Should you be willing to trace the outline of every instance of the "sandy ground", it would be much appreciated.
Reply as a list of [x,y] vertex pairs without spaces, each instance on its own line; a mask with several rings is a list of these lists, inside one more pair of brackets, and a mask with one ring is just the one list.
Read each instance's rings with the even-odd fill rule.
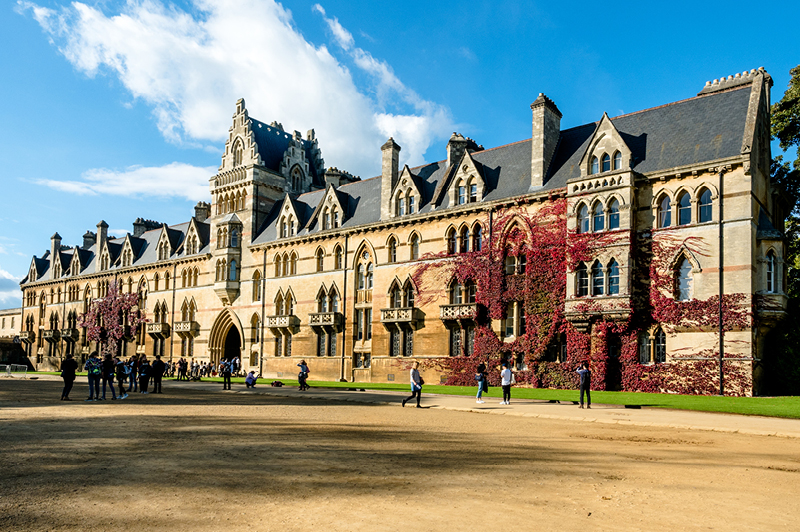
[[163,396],[134,394],[124,401],[85,403],[86,385],[79,381],[69,403],[59,402],[60,382],[1,380],[0,385],[0,530],[175,531],[301,530],[371,531],[618,530],[800,530],[800,439],[663,428],[597,424],[429,409],[419,409],[183,388],[168,383]]

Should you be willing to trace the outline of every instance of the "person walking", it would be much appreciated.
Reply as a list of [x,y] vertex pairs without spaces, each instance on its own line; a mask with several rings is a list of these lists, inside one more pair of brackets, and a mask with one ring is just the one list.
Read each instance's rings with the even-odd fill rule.
[[164,375],[166,369],[166,365],[161,359],[161,355],[155,355],[155,360],[152,365],[153,392],[160,394],[162,393],[162,378]]
[[482,400],[482,395],[484,392],[488,392],[488,381],[486,371],[486,365],[482,362],[478,367],[476,372],[475,379],[478,383],[478,389],[476,397],[476,402],[481,404],[486,402]]
[[106,400],[106,387],[108,386],[111,390],[112,396],[112,400],[116,400],[116,393],[114,387],[114,377],[115,369],[113,360],[111,354],[105,354],[102,363],[102,377],[103,383],[102,388],[103,392],[102,399]]
[[416,396],[416,407],[421,408],[420,404],[421,396],[421,391],[424,381],[420,375],[418,370],[419,366],[419,362],[414,360],[410,373],[411,396],[402,401],[402,406],[404,407],[408,401],[413,400]]
[[220,365],[220,372],[223,378],[223,390],[231,390],[231,361],[225,358]]
[[589,362],[585,360],[576,371],[580,377],[580,403],[579,408],[584,408],[584,392],[586,396],[586,408],[591,408],[590,388],[591,384],[591,372],[589,368]]
[[503,393],[503,400],[499,403],[505,405],[510,405],[511,391],[511,386],[513,383],[513,375],[510,369],[508,362],[502,362],[502,369],[500,374],[501,378],[501,385]]
[[87,372],[90,393],[86,401],[95,401],[100,400],[100,380],[102,377],[102,362],[98,357],[97,352],[93,351],[85,363],[84,368]]
[[307,383],[307,379],[310,372],[305,360],[301,360],[301,362],[297,365],[300,369],[298,376],[299,386],[299,391],[304,391],[310,389],[310,387]]
[[70,401],[69,394],[73,386],[76,376],[76,372],[78,368],[78,365],[72,354],[67,354],[65,359],[62,363],[61,370],[61,376],[64,382],[64,387],[61,396],[61,401]]
[[124,382],[127,377],[126,368],[127,370],[126,364],[122,360],[115,356],[115,375],[118,383],[119,391],[118,395],[119,399],[124,399],[128,397],[126,392]]
[[147,359],[146,356],[142,356],[139,365],[138,369],[139,375],[139,385],[140,393],[144,394],[148,394],[148,389],[150,377],[152,370],[152,368]]

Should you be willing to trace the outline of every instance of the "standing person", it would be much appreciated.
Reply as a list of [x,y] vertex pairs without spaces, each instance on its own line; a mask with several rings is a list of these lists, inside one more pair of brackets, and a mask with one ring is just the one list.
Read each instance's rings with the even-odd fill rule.
[[402,401],[403,408],[407,402],[410,401],[416,397],[416,407],[421,408],[420,404],[421,396],[421,391],[424,381],[420,375],[418,370],[419,366],[419,362],[414,360],[410,373],[411,396]]
[[156,355],[155,360],[152,365],[153,391],[155,393],[162,394],[162,389],[161,385],[162,383],[162,378],[166,369],[166,365],[161,359],[161,355]]
[[116,393],[114,387],[114,380],[115,366],[111,354],[106,354],[102,362],[102,366],[103,392],[102,399],[106,400],[106,387],[108,386],[111,390],[112,396],[112,400],[116,400]]
[[127,376],[125,362],[115,356],[115,373],[118,384],[119,390],[119,399],[123,399],[128,397],[128,396],[125,390],[124,382]]
[[502,362],[501,379],[501,383],[503,394],[503,399],[500,404],[509,405],[511,396],[511,386],[513,383],[513,375],[509,367],[508,362]]
[[304,391],[310,389],[310,387],[307,383],[307,379],[310,371],[304,359],[300,363],[296,365],[301,369],[298,375],[299,387],[299,391]]
[[580,404],[579,408],[584,408],[584,393],[586,394],[587,408],[591,408],[590,388],[591,384],[591,372],[589,368],[589,362],[585,360],[576,371],[580,377]]
[[61,376],[64,382],[64,386],[61,397],[61,401],[70,401],[69,394],[73,386],[76,376],[76,372],[79,367],[72,354],[68,354],[62,364],[61,371]]
[[145,355],[143,355],[140,361],[138,369],[139,373],[139,385],[140,393],[144,394],[148,394],[148,389],[149,381],[152,369]]
[[223,390],[231,390],[231,363],[229,359],[224,359],[220,365],[220,372],[223,378]]
[[486,373],[486,365],[482,362],[478,367],[475,379],[478,383],[478,389],[476,397],[476,403],[483,403],[486,402],[482,400],[482,395],[484,392],[488,392],[488,381]]
[[130,381],[128,391],[129,392],[133,391],[133,392],[137,391],[138,387],[138,381],[137,377],[138,373],[138,369],[137,356],[135,355],[130,358],[130,359],[127,365],[128,369],[128,373]]
[[89,389],[90,394],[86,401],[96,401],[100,399],[100,380],[102,377],[102,362],[98,357],[97,352],[93,351],[90,355],[85,364],[84,368],[87,372],[88,377]]

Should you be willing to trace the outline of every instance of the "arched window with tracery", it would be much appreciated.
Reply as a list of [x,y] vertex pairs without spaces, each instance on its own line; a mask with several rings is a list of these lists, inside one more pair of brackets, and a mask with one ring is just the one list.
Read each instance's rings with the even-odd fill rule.
[[619,280],[620,282],[619,265],[615,259],[611,259],[608,265],[608,289],[607,291],[608,295],[615,295],[619,294]]
[[590,232],[590,221],[588,208],[585,204],[581,204],[578,210],[577,223],[577,232],[582,234]]
[[675,292],[676,298],[681,301],[689,301],[692,297],[693,280],[692,276],[693,268],[688,258],[684,257],[678,262],[678,266],[676,270],[676,288]]
[[662,228],[671,227],[671,202],[668,196],[665,195],[659,202],[657,218],[658,218],[658,227]]
[[456,205],[464,205],[467,201],[467,188],[465,183],[463,180],[459,180],[456,187]]
[[584,263],[580,263],[576,270],[576,295],[579,297],[583,297],[588,295],[589,291],[588,273],[586,265]]
[[678,225],[687,225],[691,223],[691,200],[690,196],[688,192],[683,192],[678,199]]
[[463,304],[463,288],[461,284],[455,279],[450,286],[449,294],[449,298],[450,304]]
[[477,252],[482,250],[482,228],[480,224],[475,224],[473,231],[473,240],[472,249]]
[[602,159],[602,172],[606,172],[611,170],[611,159],[609,155],[607,154],[603,154]]
[[619,216],[619,201],[616,199],[612,199],[608,205],[608,230],[612,230],[619,229],[619,225],[620,221]]
[[324,252],[322,249],[318,249],[316,253],[316,272],[320,272],[324,271]]
[[704,188],[700,194],[699,199],[699,208],[698,219],[699,223],[709,222],[712,221],[712,195],[710,189]]
[[613,162],[613,168],[614,170],[618,170],[622,168],[622,155],[620,151],[616,151],[614,155]]
[[590,174],[594,174],[599,173],[599,160],[597,156],[593,156],[591,160],[590,167]]
[[604,207],[602,203],[598,201],[595,204],[593,211],[593,231],[598,232],[603,231],[605,227],[605,216]]
[[461,227],[459,238],[459,253],[466,253],[470,251],[470,232],[468,226]]
[[592,296],[600,296],[604,295],[604,271],[602,263],[598,261],[592,266]]
[[394,237],[390,237],[388,244],[388,262],[393,263],[397,262],[397,241]]

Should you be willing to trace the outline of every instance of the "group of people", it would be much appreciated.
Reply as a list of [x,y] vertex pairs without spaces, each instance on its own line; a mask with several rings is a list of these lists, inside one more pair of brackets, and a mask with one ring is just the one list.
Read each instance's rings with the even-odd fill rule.
[[[579,388],[580,397],[579,408],[584,409],[584,395],[586,398],[586,408],[591,408],[591,397],[590,393],[591,381],[591,372],[588,361],[584,361],[576,370],[580,380]],[[424,381],[419,372],[419,361],[414,361],[410,373],[411,396],[402,401],[403,408],[409,402],[416,399],[416,407],[420,409],[421,393]],[[511,388],[515,381],[508,362],[503,362],[501,366],[500,375],[502,395],[501,405],[510,405],[511,395]],[[475,379],[478,384],[476,402],[481,404],[486,402],[482,399],[482,394],[489,391],[487,368],[484,363],[480,363],[475,374]]]
[[[119,357],[106,354],[101,360],[96,351],[90,354],[83,368],[87,373],[89,388],[89,396],[85,401],[97,401],[106,399],[106,391],[110,390],[112,400],[128,398],[128,392],[138,392],[148,395],[151,378],[153,383],[153,393],[162,393],[162,379],[167,371],[167,365],[161,359],[160,355],[156,355],[151,364],[145,355],[134,355],[126,362]],[[61,398],[62,401],[71,401],[69,395],[73,387],[79,365],[72,354],[68,354],[62,364],[61,375],[64,382]],[[115,389],[115,381],[119,390],[118,394]],[[102,382],[102,397],[100,392]]]

